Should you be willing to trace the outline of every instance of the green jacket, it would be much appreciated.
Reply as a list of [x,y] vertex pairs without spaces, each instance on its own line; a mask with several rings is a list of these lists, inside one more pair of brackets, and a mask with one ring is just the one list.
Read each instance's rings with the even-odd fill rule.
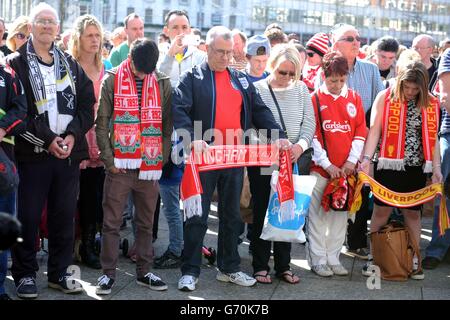
[[[97,143],[101,153],[100,157],[108,170],[114,167],[114,136],[112,116],[113,116],[114,89],[115,75],[117,72],[117,67],[107,71],[101,85],[99,105],[96,122],[96,133]],[[171,84],[168,76],[160,72],[156,72],[160,93],[162,105],[162,119],[163,159],[163,165],[167,162],[171,151],[171,136],[173,128],[173,124],[171,108]]]

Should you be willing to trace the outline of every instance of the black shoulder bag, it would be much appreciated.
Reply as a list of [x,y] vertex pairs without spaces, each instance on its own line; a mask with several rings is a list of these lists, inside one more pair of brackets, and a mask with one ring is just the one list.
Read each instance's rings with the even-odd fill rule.
[[[312,159],[313,148],[311,147],[307,149],[303,151],[303,152],[297,161],[298,170],[300,175],[308,175],[310,174],[310,170]],[[277,100],[272,88],[268,82],[268,87],[277,109],[282,127],[283,130],[287,137],[287,131],[283,117]]]

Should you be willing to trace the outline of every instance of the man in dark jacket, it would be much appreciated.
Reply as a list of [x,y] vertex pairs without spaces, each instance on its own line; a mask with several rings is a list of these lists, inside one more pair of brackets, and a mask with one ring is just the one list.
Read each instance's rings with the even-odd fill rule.
[[27,93],[28,107],[24,133],[17,137],[15,150],[18,166],[20,181],[18,192],[18,218],[23,226],[23,242],[12,250],[13,264],[11,271],[16,285],[16,293],[21,298],[36,298],[38,294],[35,280],[38,267],[36,259],[36,242],[41,214],[46,200],[49,245],[48,272],[48,285],[65,293],[73,293],[82,291],[81,285],[73,279],[67,270],[72,261],[74,234],[74,218],[76,207],[79,178],[79,162],[88,158],[88,150],[85,135],[93,125],[93,107],[95,100],[93,85],[80,66],[71,56],[59,50],[53,43],[59,31],[59,20],[55,9],[45,3],[41,3],[32,9],[30,15],[32,38],[15,53],[8,56],[8,62],[18,75],[24,86]]
[[[0,147],[5,153],[10,160],[14,161],[14,149],[13,151],[14,139],[12,136],[20,133],[21,131],[23,120],[25,118],[27,109],[26,104],[26,100],[22,86],[20,82],[15,75],[14,71],[0,63]],[[0,192],[0,212],[7,213],[13,215],[15,214],[16,200],[16,189],[6,193],[5,191]],[[0,300],[11,300],[4,290],[4,283],[7,273],[7,260],[8,252],[4,251],[0,253]],[[2,186],[1,190],[9,189]]]
[[[242,144],[243,140],[242,132],[251,128],[274,130],[284,139],[284,134],[276,123],[270,110],[266,107],[253,85],[244,74],[228,67],[233,53],[233,42],[231,31],[219,25],[210,29],[207,35],[207,61],[182,75],[172,97],[172,109],[175,129],[180,137],[184,135],[182,131],[189,133],[194,150],[200,152],[206,149],[208,144],[213,142],[217,145],[228,144]],[[184,232],[184,247],[181,270],[182,274],[178,284],[179,290],[194,291],[200,272],[202,242],[207,229],[207,222],[212,195],[217,184],[219,196],[218,213],[220,220],[218,238],[218,272],[217,281],[230,282],[243,286],[253,286],[257,280],[240,271],[240,259],[238,251],[238,240],[241,228],[239,201],[243,182],[243,167],[199,173],[203,190],[202,201],[202,216],[194,216],[186,221]],[[289,140],[279,139],[282,148],[288,148]],[[201,123],[201,130],[194,129],[194,123]]]

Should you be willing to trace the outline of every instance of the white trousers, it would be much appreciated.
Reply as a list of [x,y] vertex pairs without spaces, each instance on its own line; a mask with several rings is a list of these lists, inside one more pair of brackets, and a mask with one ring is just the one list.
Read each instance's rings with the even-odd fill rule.
[[307,230],[307,236],[308,240],[306,244],[307,258],[309,266],[313,266],[322,264],[335,265],[340,264],[339,258],[340,252],[345,241],[347,224],[347,211],[334,211],[332,210],[325,213],[321,204],[323,194],[329,180],[314,172],[310,173],[318,178],[312,194],[308,217]]

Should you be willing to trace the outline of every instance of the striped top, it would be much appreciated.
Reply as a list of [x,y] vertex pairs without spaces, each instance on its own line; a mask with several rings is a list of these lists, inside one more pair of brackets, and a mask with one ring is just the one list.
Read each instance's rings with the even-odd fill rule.
[[[284,122],[286,126],[288,138],[291,143],[299,143],[303,150],[308,149],[311,145],[315,130],[315,116],[311,98],[308,89],[302,81],[297,81],[287,88],[273,88],[274,93],[280,107]],[[269,89],[267,79],[254,83],[260,94],[263,101],[271,111],[277,123],[282,127],[278,111]]]
[[[441,57],[439,66],[438,71],[438,75],[439,77],[445,73],[450,72],[450,49],[447,49],[443,54]],[[441,135],[442,134],[450,132],[450,116],[447,111],[445,107],[442,106],[441,110],[442,112],[442,121],[440,131]]]
[[139,106],[139,110],[141,106],[141,102],[142,90],[144,80],[139,79],[136,77],[135,76],[136,87],[138,98]]

